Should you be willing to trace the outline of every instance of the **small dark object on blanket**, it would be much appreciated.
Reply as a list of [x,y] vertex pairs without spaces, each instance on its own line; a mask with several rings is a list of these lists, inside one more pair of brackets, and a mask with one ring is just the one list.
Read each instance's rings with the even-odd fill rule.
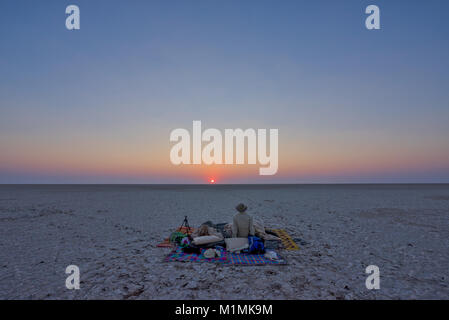
[[201,252],[201,248],[192,244],[190,244],[190,245],[182,249],[183,252],[189,254],[200,254]]

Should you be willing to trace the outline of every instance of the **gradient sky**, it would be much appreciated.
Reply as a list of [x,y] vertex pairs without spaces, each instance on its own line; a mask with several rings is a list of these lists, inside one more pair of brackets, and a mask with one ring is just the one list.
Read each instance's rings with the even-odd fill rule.
[[[0,183],[202,183],[212,176],[222,183],[266,183],[449,182],[449,1],[359,1],[355,0],[333,1],[231,1],[227,0],[141,1],[59,0],[45,1],[1,0],[0,6]],[[279,172],[274,176],[258,176],[259,165],[225,166],[173,166],[169,158],[169,134],[175,127],[191,130],[193,120],[202,120],[204,128],[279,128]],[[69,32],[65,27],[65,7],[70,4],[79,5],[81,13],[81,30]],[[381,8],[381,30],[370,31],[365,28],[365,7],[374,3]]]

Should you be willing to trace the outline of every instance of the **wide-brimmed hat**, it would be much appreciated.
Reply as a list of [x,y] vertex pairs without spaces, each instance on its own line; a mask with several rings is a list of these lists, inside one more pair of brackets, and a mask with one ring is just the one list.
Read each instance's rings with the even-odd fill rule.
[[247,210],[247,206],[242,203],[241,203],[236,206],[236,210],[240,212],[245,212]]

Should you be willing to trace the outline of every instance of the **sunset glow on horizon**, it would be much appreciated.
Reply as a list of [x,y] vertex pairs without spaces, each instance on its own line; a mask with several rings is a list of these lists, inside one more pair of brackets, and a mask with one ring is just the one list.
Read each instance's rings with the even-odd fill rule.
[[[139,2],[132,5],[117,3],[104,14],[104,2],[80,1],[83,23],[79,31],[67,31],[64,26],[64,3],[49,2],[36,7],[33,11],[23,10],[19,2],[5,2],[0,13],[0,28],[4,45],[0,53],[0,183],[300,183],[449,182],[449,61],[445,58],[449,52],[446,10],[449,4],[437,12],[410,2],[406,16],[400,4],[379,0],[383,13],[383,29],[368,32],[363,23],[365,1],[327,2],[325,11],[322,4],[287,1],[281,5],[268,2],[248,3],[224,2],[212,6],[206,2],[190,3]],[[177,127],[191,130],[193,120],[201,120],[205,128],[279,129],[279,169],[274,176],[259,176],[260,164],[204,165],[173,165],[170,161],[170,132]],[[419,21],[419,28],[410,29],[410,21]]]

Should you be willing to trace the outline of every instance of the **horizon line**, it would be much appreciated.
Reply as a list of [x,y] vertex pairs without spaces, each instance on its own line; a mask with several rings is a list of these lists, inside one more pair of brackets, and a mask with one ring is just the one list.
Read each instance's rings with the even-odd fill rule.
[[289,185],[293,186],[298,185],[445,185],[449,184],[449,182],[351,182],[331,183],[309,182],[303,183],[0,183],[0,186],[22,186],[51,185],[90,185],[97,186],[106,185],[129,186],[139,185],[144,186],[230,186],[239,185],[246,186],[250,185],[254,186],[263,185],[271,185],[275,186],[282,185]]

